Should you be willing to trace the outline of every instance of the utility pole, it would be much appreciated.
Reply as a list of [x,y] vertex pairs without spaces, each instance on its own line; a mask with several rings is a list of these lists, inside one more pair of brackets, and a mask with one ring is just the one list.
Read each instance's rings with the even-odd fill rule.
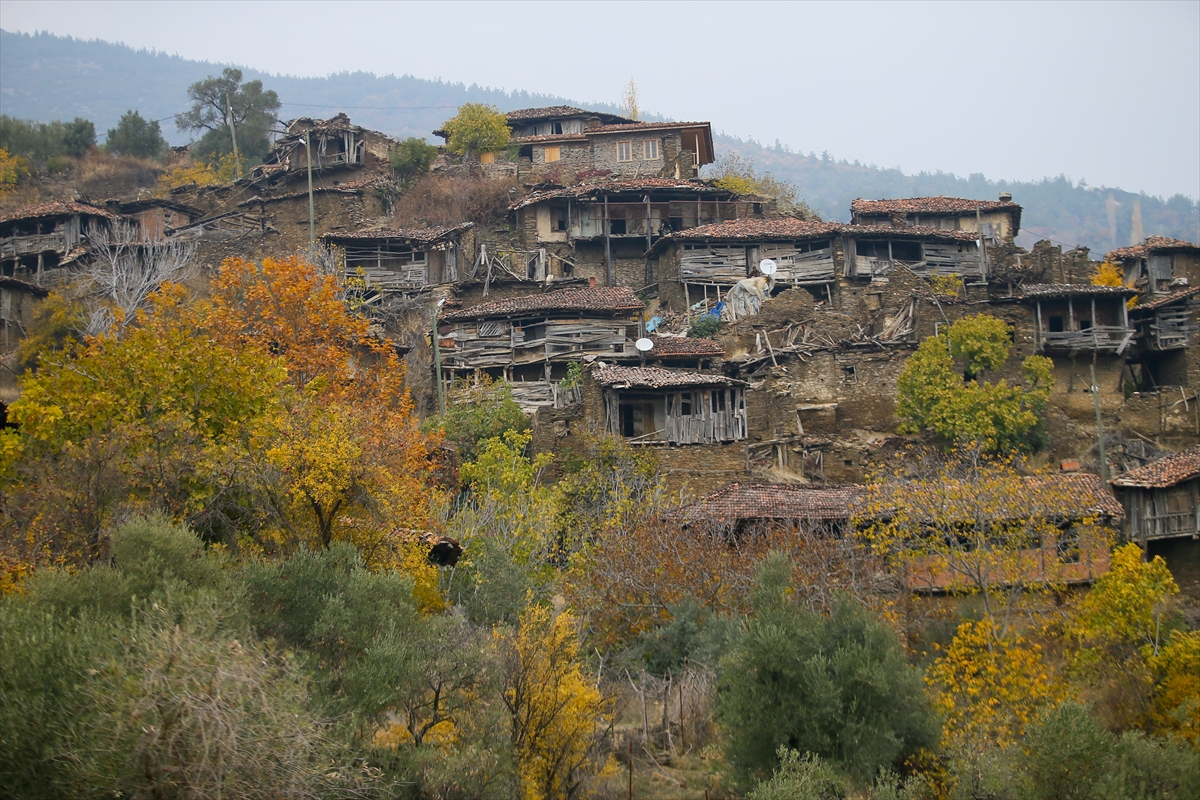
[[986,247],[983,234],[980,207],[978,202],[976,202],[976,216],[978,237],[981,262],[981,278],[985,283],[987,280],[987,262]]
[[439,415],[443,415],[445,411],[444,395],[438,326],[437,321],[437,315],[441,306],[446,302],[445,297],[435,304],[432,314],[432,336],[437,388],[438,410]]
[[315,222],[313,188],[312,177],[312,158],[311,151],[310,132],[305,130],[305,141],[307,164],[308,192],[309,220],[309,232],[310,258],[315,254]]
[[1100,462],[1101,480],[1106,486],[1108,482],[1108,468],[1105,437],[1101,413],[1101,407],[1098,388],[1095,375],[1095,362],[1091,366],[1091,389],[1094,399],[1098,433],[1098,443]]
[[235,127],[229,94],[226,92],[226,121],[231,133],[231,137],[233,153],[236,163],[237,177],[241,178],[240,159],[236,138]]

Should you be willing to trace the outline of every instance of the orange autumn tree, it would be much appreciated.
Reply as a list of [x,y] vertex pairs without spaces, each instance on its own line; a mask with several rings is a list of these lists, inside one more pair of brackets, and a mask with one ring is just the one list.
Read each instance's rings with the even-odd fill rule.
[[0,434],[0,491],[4,500],[0,524],[7,559],[24,564],[63,563],[78,564],[104,557],[104,531],[123,513],[156,510],[187,522],[209,538],[226,538],[224,520],[237,516],[242,496],[238,482],[247,458],[247,447],[271,417],[286,375],[278,359],[265,353],[213,342],[203,329],[203,309],[188,302],[184,288],[166,284],[128,326],[41,352],[37,369],[21,378],[22,396],[10,406],[9,416],[19,427]]
[[[372,566],[404,566],[424,573],[413,539],[397,532],[427,527],[433,486],[431,457],[438,443],[437,435],[420,432],[404,381],[404,369],[391,342],[370,332],[367,320],[352,313],[345,301],[345,288],[338,276],[324,272],[303,258],[293,257],[253,262],[237,258],[226,259],[212,285],[211,327],[227,340],[275,354],[283,360],[294,393],[285,404],[275,430],[260,443],[259,484],[274,524],[258,541],[265,549],[303,545],[326,547],[340,539],[354,543]],[[418,595],[429,578],[418,577]]]

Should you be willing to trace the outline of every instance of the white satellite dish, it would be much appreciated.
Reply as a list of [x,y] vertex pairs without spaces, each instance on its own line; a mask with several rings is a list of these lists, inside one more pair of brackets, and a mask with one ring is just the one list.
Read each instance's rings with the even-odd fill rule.
[[654,347],[654,343],[651,339],[642,337],[635,341],[635,348],[639,351],[644,353],[649,351]]
[[771,259],[763,259],[759,265],[759,271],[762,275],[769,276],[774,274],[777,270],[777,265],[775,261]]

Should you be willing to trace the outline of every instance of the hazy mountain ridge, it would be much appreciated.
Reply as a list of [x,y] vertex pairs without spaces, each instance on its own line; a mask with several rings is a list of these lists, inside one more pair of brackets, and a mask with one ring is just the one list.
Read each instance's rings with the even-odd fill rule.
[[[734,150],[797,185],[800,195],[826,219],[848,220],[850,201],[857,197],[879,198],[941,194],[989,199],[1006,190],[1024,207],[1022,242],[1048,237],[1069,245],[1082,244],[1100,252],[1132,242],[1134,205],[1140,208],[1144,232],[1200,241],[1200,208],[1195,200],[1181,195],[1166,199],[1116,189],[1094,188],[1060,177],[1028,182],[992,180],[978,174],[963,178],[943,172],[908,175],[901,171],[794,152],[723,134],[716,136],[718,148]],[[170,118],[186,108],[186,86],[227,66],[114,44],[41,34],[31,35],[0,31],[0,113],[44,121],[82,116],[94,121],[100,133],[113,126],[124,111],[137,108],[146,118],[164,119],[163,132],[172,143],[183,144],[190,137],[177,131]],[[401,76],[346,72],[319,78],[279,76],[244,68],[246,79],[260,79],[284,101],[283,116],[329,116],[344,109],[356,123],[397,136],[428,136],[465,101],[491,103],[505,111],[521,107],[566,104],[617,113],[614,104],[584,103],[567,98]]]

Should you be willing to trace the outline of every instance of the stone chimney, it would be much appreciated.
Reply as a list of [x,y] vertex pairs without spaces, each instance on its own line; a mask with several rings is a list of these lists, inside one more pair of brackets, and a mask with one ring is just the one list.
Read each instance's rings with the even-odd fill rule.
[[999,195],[999,200],[1002,202],[1012,202],[1012,194],[1008,192],[1001,192]]

